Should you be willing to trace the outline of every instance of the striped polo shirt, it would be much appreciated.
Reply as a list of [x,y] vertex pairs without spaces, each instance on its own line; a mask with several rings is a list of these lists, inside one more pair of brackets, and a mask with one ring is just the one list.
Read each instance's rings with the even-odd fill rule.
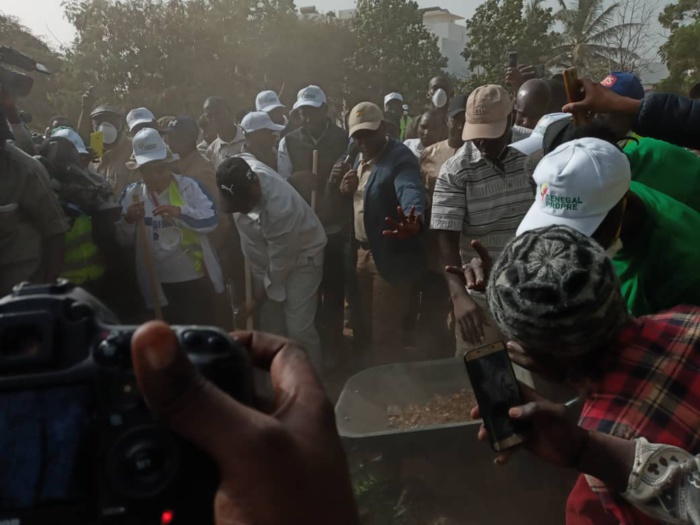
[[525,155],[509,146],[498,163],[481,158],[471,163],[464,145],[441,169],[434,191],[431,222],[431,229],[462,232],[461,251],[463,261],[467,262],[476,254],[469,244],[472,239],[478,239],[495,260],[509,241],[514,237],[518,226],[534,200],[534,190],[524,169]]

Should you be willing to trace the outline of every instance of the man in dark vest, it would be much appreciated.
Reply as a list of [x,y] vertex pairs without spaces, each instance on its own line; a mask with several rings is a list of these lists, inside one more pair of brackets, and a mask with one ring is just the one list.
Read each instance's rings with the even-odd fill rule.
[[[324,347],[335,347],[342,340],[345,285],[345,245],[348,239],[349,215],[343,212],[338,183],[329,184],[329,179],[334,165],[344,154],[348,147],[348,133],[334,124],[328,116],[328,104],[324,93],[319,87],[311,85],[299,91],[293,110],[298,112],[301,118],[301,127],[286,135],[279,144],[277,172],[288,181],[311,203],[311,194],[314,189],[316,194],[314,210],[323,224],[328,240],[325,251],[323,279],[320,288],[321,303],[317,320]],[[317,177],[311,177],[314,150],[318,151],[318,166]]]

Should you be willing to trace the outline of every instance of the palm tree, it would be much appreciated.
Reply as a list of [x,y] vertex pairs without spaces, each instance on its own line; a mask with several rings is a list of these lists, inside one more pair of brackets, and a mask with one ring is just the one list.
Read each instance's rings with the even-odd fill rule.
[[620,32],[638,27],[637,23],[628,23],[614,24],[615,16],[620,6],[617,2],[605,8],[604,0],[574,0],[570,8],[563,0],[559,0],[561,9],[556,15],[556,19],[563,25],[562,38],[562,44],[554,48],[550,64],[564,66],[575,66],[579,72],[589,75],[601,69],[609,70],[615,68],[613,57],[623,54],[634,54],[634,50],[620,49],[619,45],[614,44],[615,38]]

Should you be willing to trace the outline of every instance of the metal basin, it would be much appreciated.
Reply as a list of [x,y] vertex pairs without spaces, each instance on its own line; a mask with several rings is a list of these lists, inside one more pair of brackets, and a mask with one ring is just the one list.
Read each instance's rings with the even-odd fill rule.
[[[564,510],[566,498],[577,477],[576,473],[547,465],[524,451],[515,454],[506,466],[493,465],[494,454],[488,445],[477,441],[478,421],[468,421],[403,430],[390,429],[387,412],[389,406],[427,403],[434,395],[450,395],[471,387],[461,357],[441,360],[385,365],[367,369],[351,377],[347,382],[336,405],[336,417],[339,433],[349,453],[379,454],[388,461],[401,466],[401,483],[406,484],[417,478],[435,494],[435,506],[444,509],[454,522],[462,524],[503,524],[508,523],[550,525],[565,523]],[[515,371],[521,381],[532,385],[532,377],[521,368]]]

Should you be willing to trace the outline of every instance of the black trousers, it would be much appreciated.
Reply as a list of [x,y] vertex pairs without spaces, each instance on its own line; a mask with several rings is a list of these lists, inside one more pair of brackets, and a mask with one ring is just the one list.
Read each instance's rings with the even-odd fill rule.
[[323,348],[330,350],[342,340],[343,334],[344,317],[346,266],[345,255],[346,251],[347,235],[343,232],[329,235],[324,254],[323,277],[319,289],[319,305],[316,318],[316,325],[320,335]]
[[186,325],[205,325],[216,326],[220,324],[219,320],[221,313],[219,309],[221,303],[209,278],[205,276],[198,279],[176,283],[165,283],[161,285],[169,305],[163,309],[164,320],[171,324]]

